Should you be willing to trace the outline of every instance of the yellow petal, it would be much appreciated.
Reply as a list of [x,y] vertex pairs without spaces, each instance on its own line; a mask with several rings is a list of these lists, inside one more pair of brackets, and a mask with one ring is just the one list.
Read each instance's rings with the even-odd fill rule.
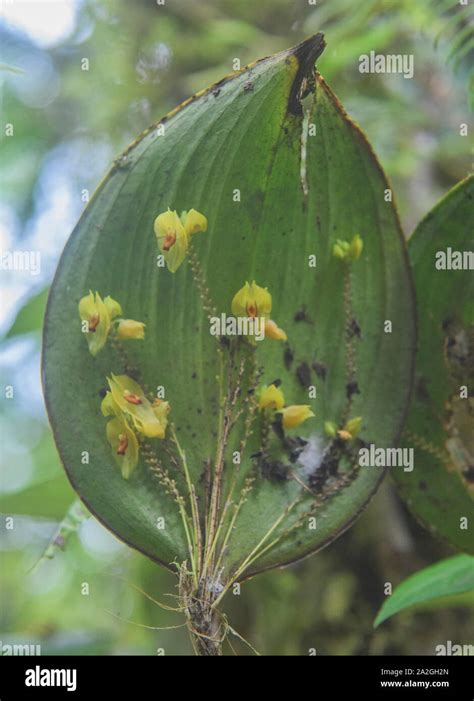
[[120,415],[121,411],[120,407],[114,400],[111,392],[107,390],[107,392],[101,403],[101,411],[104,416],[116,416]]
[[152,405],[153,410],[156,416],[162,421],[166,421],[169,413],[171,409],[169,402],[160,399],[156,399]]
[[346,259],[349,247],[348,243],[341,240],[337,240],[333,247],[333,256],[342,260]]
[[79,302],[79,313],[80,317],[84,320],[88,320],[97,310],[95,301],[95,297],[94,293],[90,290],[89,294],[81,298]]
[[324,430],[326,434],[330,437],[334,438],[337,434],[337,426],[334,422],[328,421],[327,420],[324,424]]
[[175,232],[180,229],[184,229],[182,223],[176,211],[168,209],[166,212],[164,212],[157,216],[154,222],[154,230],[157,238],[163,238],[169,233]]
[[356,437],[360,432],[362,425],[362,421],[363,421],[362,417],[356,417],[349,420],[345,425],[343,430],[344,430],[350,433],[352,437]]
[[127,422],[123,417],[116,417],[107,423],[106,430],[107,438],[112,448],[116,462],[120,467],[123,478],[128,479],[135,469],[138,463],[139,451],[139,445],[136,435]]
[[171,409],[169,402],[157,399],[152,405],[153,411],[156,417],[160,423],[162,428],[162,435],[156,436],[164,439],[168,421],[168,415]]
[[277,325],[273,320],[266,320],[265,325],[265,338],[269,338],[275,340],[281,340],[286,341],[287,337],[286,333],[280,328]]
[[363,248],[363,241],[361,237],[357,233],[353,238],[350,244],[349,252],[349,256],[353,261],[358,260],[362,252]]
[[94,356],[105,346],[110,329],[111,320],[109,311],[97,291],[95,294],[90,290],[89,294],[82,298],[79,303],[79,313],[81,320],[88,322],[88,330],[85,335],[91,354]]
[[109,296],[104,298],[104,303],[109,313],[111,319],[112,319],[123,314],[121,306],[118,302]]
[[194,208],[185,213],[183,219],[183,224],[187,235],[190,236],[195,233],[202,232],[206,232],[208,224],[207,219],[204,215],[198,212]]
[[270,409],[274,409],[278,410],[284,408],[284,397],[283,393],[275,384],[271,384],[263,389],[260,394],[259,399],[259,407],[261,410]]
[[253,281],[250,287],[250,295],[254,300],[257,307],[257,316],[262,316],[266,317],[270,314],[272,307],[272,299],[271,295],[266,288],[261,287]]
[[187,251],[188,246],[186,238],[179,238],[176,242],[168,252],[164,251],[163,254],[168,268],[171,273],[175,273],[181,265],[185,259]]
[[244,286],[234,295],[231,305],[231,309],[234,316],[239,317],[243,316],[247,316],[246,307],[247,302],[248,298],[249,283],[247,281]]
[[145,323],[133,320],[127,319],[123,319],[118,323],[117,330],[117,337],[122,340],[129,339],[144,339],[145,335]]
[[291,405],[281,410],[283,418],[282,424],[285,429],[297,427],[306,420],[314,416],[310,406],[308,405]]

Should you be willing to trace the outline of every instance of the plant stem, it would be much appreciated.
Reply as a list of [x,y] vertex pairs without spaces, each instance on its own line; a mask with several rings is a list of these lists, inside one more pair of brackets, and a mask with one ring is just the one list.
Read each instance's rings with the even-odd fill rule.
[[217,610],[212,607],[214,595],[207,586],[195,588],[192,574],[187,571],[186,567],[182,566],[180,570],[179,583],[179,592],[181,605],[186,615],[186,622],[195,654],[199,656],[222,656],[222,644],[226,636],[227,628],[225,617]]
[[234,582],[236,582],[248,567],[279,541],[281,536],[278,537],[264,548],[260,550],[271,535],[300,500],[297,499],[292,502],[278,518],[247,557],[246,557],[222,591],[215,601],[213,607],[219,606],[218,605]]
[[191,507],[193,528],[193,548],[195,551],[194,566],[193,568],[197,584],[198,573],[201,569],[202,555],[202,536],[197,498],[194,485],[191,480],[189,469],[187,464],[186,455],[179,442],[174,426],[172,426],[171,431],[173,439],[177,447],[180,458],[182,463],[188,490]]

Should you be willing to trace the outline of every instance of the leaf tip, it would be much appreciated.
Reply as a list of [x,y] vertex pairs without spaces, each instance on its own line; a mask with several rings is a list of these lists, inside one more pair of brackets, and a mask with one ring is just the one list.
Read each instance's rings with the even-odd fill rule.
[[373,628],[374,630],[378,628],[379,627],[381,623],[383,623],[386,618],[384,614],[382,608],[377,614],[373,622]]
[[326,46],[326,44],[323,33],[319,32],[289,50],[288,54],[296,58],[298,65],[298,69],[294,80],[289,98],[288,106],[288,110],[296,115],[302,115],[301,101],[313,88],[309,87],[314,83],[314,73],[316,61],[323,52]]
[[324,35],[322,32],[318,32],[305,40],[291,49],[289,52],[295,55],[299,62],[301,67],[308,71],[313,69],[316,61],[323,52],[326,46]]

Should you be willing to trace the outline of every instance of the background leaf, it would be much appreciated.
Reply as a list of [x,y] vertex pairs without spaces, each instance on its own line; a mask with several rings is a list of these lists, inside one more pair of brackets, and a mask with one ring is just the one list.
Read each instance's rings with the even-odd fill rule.
[[44,550],[40,558],[35,565],[36,566],[48,559],[53,559],[58,550],[63,550],[66,546],[68,541],[72,535],[76,533],[81,524],[90,516],[81,501],[76,499],[69,507],[58,525],[56,530]]
[[48,287],[31,298],[21,307],[7,333],[5,338],[9,339],[24,334],[34,332],[39,332],[43,326],[44,317],[49,290]]
[[386,600],[376,617],[374,624],[375,628],[389,618],[399,612],[419,604],[441,598],[474,591],[474,558],[467,555],[458,555],[430,566],[414,574],[401,583]]
[[0,495],[0,511],[5,514],[12,514],[61,519],[75,495],[70,486],[61,475],[54,478],[32,484],[21,490]]
[[[474,412],[473,404],[474,382],[474,319],[472,313],[472,302],[474,295],[474,281],[470,269],[438,270],[435,266],[437,253],[445,251],[469,251],[472,247],[472,211],[474,196],[474,177],[471,176],[450,191],[419,225],[410,239],[409,250],[414,272],[418,305],[419,341],[415,390],[404,436],[405,446],[414,448],[415,466],[413,472],[394,471],[393,475],[402,496],[412,510],[430,530],[444,537],[457,547],[474,554],[473,526],[474,522]],[[467,388],[467,397],[460,397],[462,387]]]

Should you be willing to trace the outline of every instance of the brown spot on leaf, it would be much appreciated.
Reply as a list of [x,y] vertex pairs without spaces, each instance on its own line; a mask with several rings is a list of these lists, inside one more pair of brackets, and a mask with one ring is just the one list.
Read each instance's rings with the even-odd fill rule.
[[283,356],[283,360],[286,370],[290,370],[294,359],[294,355],[292,350],[289,345],[286,345],[285,348]]
[[319,378],[324,380],[326,377],[327,371],[327,367],[326,365],[322,363],[317,361],[313,361],[312,366],[313,369],[318,377]]
[[296,368],[296,375],[298,380],[303,388],[307,389],[311,384],[311,371],[309,365],[304,361]]

